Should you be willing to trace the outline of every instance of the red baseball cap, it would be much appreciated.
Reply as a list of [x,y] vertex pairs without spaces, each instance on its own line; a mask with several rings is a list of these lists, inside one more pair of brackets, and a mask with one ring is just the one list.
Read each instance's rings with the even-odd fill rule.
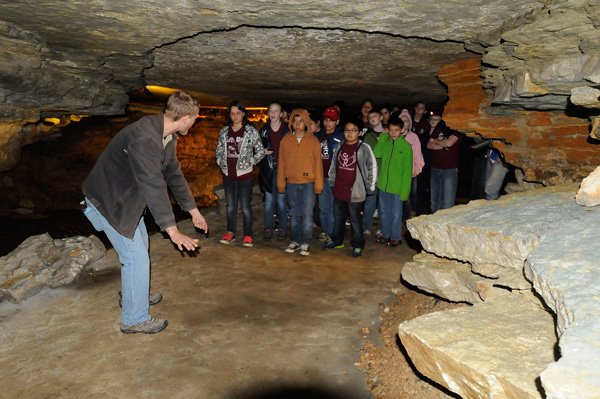
[[329,106],[324,110],[322,115],[323,119],[329,119],[333,121],[338,121],[340,117],[339,112],[337,108],[333,106]]

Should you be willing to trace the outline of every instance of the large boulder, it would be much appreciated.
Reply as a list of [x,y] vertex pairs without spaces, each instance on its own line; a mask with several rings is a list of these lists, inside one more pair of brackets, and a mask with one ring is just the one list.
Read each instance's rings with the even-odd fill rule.
[[9,254],[0,258],[0,301],[4,299],[17,303],[35,294],[46,286],[56,287],[76,281],[81,275],[85,267],[102,258],[106,253],[106,249],[100,240],[94,236],[87,237],[77,236],[64,239],[53,239],[48,233],[30,237]]
[[536,380],[541,372],[554,360],[553,349],[556,342],[551,315],[530,294],[504,296],[492,299],[469,308],[461,308],[425,315],[401,324],[399,330],[399,336],[413,363],[420,372],[464,398],[474,399],[503,398],[536,399],[543,397],[536,385]]
[[[513,330],[512,343],[527,343],[541,331],[552,325],[559,340],[560,358],[542,368],[536,368],[544,392],[523,391],[522,395],[504,396],[505,383],[499,392],[491,382],[484,391],[490,396],[479,396],[470,389],[479,384],[466,368],[456,366],[463,360],[454,357],[455,351],[450,350],[445,354],[453,360],[448,363],[436,362],[433,356],[430,361],[421,355],[423,373],[466,397],[507,397],[600,398],[600,321],[600,298],[596,284],[600,277],[597,265],[597,255],[600,251],[600,243],[597,239],[597,227],[600,223],[600,207],[586,207],[578,205],[574,197],[579,185],[572,184],[541,189],[505,196],[496,201],[477,201],[410,220],[407,225],[412,235],[420,240],[425,250],[437,256],[450,259],[436,262],[466,272],[464,264],[469,263],[476,276],[453,280],[467,281],[463,290],[473,290],[473,285],[482,299],[488,300],[480,286],[487,280],[472,282],[479,277],[495,278],[493,286],[507,286],[513,293],[493,299],[494,303],[522,301],[523,296],[517,293],[532,287],[548,309],[555,314],[556,323],[552,323],[552,318],[545,317],[530,322],[530,311],[515,312],[511,305],[504,309],[486,306],[488,301],[472,308],[481,322],[481,334],[464,335],[462,339],[475,349],[485,341],[502,339],[502,327],[488,326],[486,312],[499,312],[496,317],[504,322],[516,316],[525,328]],[[420,349],[410,348],[428,339],[428,326],[459,325],[471,316],[456,313],[447,315],[439,315],[420,325],[417,318],[411,328],[400,325],[400,337],[409,354],[418,354]],[[520,388],[524,382],[515,381],[525,375],[508,374],[504,367],[516,367],[505,363],[495,363],[508,349],[499,347],[488,353],[491,368],[482,363],[479,371],[486,370],[496,379]],[[439,273],[434,267],[434,272],[428,271],[420,281],[426,281],[432,273]],[[452,375],[451,383],[444,380],[444,375]],[[414,273],[414,265],[409,264],[409,272]],[[439,296],[432,286],[429,290]],[[436,372],[438,365],[446,365]],[[446,346],[438,345],[440,352]],[[542,319],[548,324],[542,327]]]

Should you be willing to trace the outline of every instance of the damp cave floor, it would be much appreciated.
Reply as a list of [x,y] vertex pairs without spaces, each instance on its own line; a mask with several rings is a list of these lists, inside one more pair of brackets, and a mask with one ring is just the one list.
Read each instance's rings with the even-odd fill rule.
[[161,233],[151,235],[152,289],[163,293],[163,302],[151,308],[151,315],[168,318],[170,324],[163,332],[154,335],[120,334],[118,298],[120,283],[117,257],[112,249],[101,261],[102,269],[74,285],[45,290],[20,304],[0,303],[0,356],[3,372],[0,378],[0,398],[99,398],[106,397],[255,399],[298,397],[361,399],[371,397],[363,370],[356,366],[365,340],[377,343],[381,309],[394,299],[394,291],[405,289],[400,282],[401,266],[417,252],[404,244],[395,248],[387,248],[368,238],[363,257],[351,258],[348,231],[345,250],[323,250],[315,239],[308,257],[283,253],[288,241],[262,241],[262,213],[254,207],[255,247],[243,248],[239,239],[227,246],[218,243],[225,227],[225,218],[213,208],[205,214],[211,230],[209,239],[195,232],[189,220],[178,223],[181,230],[200,239],[201,248],[191,256],[180,252]]

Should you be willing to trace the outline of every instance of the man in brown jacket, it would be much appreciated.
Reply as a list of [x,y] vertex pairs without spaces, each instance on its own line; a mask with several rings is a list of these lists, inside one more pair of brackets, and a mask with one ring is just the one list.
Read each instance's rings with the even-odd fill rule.
[[298,249],[301,256],[308,256],[310,242],[312,238],[313,212],[316,194],[320,194],[323,188],[323,174],[320,143],[314,133],[308,111],[304,109],[294,109],[289,119],[289,124],[292,134],[288,134],[281,140],[277,180],[277,187],[280,193],[285,191],[290,209],[291,221],[291,235],[292,241],[284,252],[293,253]]

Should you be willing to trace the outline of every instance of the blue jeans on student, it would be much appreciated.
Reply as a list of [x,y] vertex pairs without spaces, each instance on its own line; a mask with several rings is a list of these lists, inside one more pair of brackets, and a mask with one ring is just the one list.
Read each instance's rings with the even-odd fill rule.
[[378,194],[379,190],[375,189],[374,195],[367,195],[366,199],[364,203],[363,218],[362,223],[364,231],[370,231],[372,227],[373,223],[373,217],[376,209],[378,209]]
[[251,206],[252,186],[252,179],[242,180],[231,180],[224,176],[223,177],[223,184],[227,206],[226,215],[227,213],[227,230],[235,234],[236,232],[236,225],[238,202],[240,203],[243,217],[243,236],[253,236],[252,225],[252,210]]
[[334,214],[333,205],[334,201],[332,189],[330,182],[328,178],[324,178],[323,190],[318,196],[319,214],[321,225],[322,231],[330,236],[333,232],[334,224]]
[[266,229],[273,230],[274,226],[274,220],[273,215],[276,213],[278,221],[279,236],[285,236],[287,225],[287,205],[285,197],[285,192],[283,193],[278,192],[277,187],[277,175],[275,170],[272,187],[273,191],[272,193],[265,191],[264,204],[264,228]]
[[313,220],[313,209],[315,201],[314,183],[296,184],[287,183],[286,188],[286,197],[289,205],[291,218],[291,239],[293,243],[300,244],[309,244],[312,238]]
[[364,248],[365,242],[363,234],[362,217],[362,213],[364,202],[352,202],[342,201],[334,198],[333,208],[334,214],[334,226],[331,238],[336,245],[340,245],[344,242],[345,224],[346,219],[349,217],[351,226],[351,244],[353,248]]
[[122,265],[121,272],[121,287],[122,299],[121,322],[126,325],[134,325],[146,321],[150,318],[149,313],[149,303],[148,299],[150,280],[150,265],[148,236],[143,216],[139,222],[132,239],[122,235],[113,228],[102,214],[86,199],[87,208],[85,209],[84,214],[92,224],[97,231],[104,231],[118,255]]
[[398,241],[401,241],[402,233],[402,224],[403,202],[401,199],[399,194],[388,193],[381,190],[380,189],[379,194],[380,210],[379,221],[382,237]]
[[431,185],[430,189],[431,195],[431,207],[432,213],[442,209],[446,209],[455,205],[455,201],[458,179],[458,168],[446,169],[440,169],[431,167]]

